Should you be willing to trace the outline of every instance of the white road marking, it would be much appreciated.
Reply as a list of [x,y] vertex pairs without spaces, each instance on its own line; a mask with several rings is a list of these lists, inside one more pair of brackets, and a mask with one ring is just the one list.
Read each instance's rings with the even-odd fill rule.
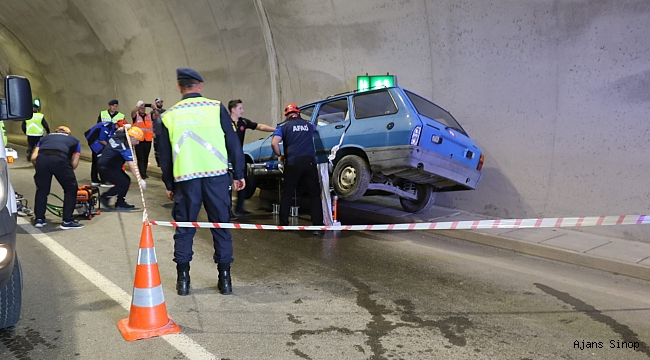
[[[53,239],[39,230],[33,227],[30,222],[22,218],[18,218],[18,225],[43,245],[68,264],[75,270],[129,312],[131,304],[131,296],[100,273],[88,265]],[[216,357],[186,335],[180,334],[164,335],[161,337],[189,359],[216,359]]]

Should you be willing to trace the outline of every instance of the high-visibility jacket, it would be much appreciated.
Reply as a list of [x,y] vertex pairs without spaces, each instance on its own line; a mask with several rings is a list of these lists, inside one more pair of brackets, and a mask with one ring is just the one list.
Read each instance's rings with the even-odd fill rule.
[[119,112],[116,114],[111,118],[110,114],[107,109],[100,112],[101,123],[102,122],[109,122],[116,123],[117,121],[125,119],[125,115]]
[[2,134],[3,139],[5,147],[7,147],[7,142],[8,140],[6,135],[6,131],[4,127],[4,122],[2,121],[0,121],[0,130]]
[[46,133],[42,123],[44,116],[42,113],[33,113],[32,119],[26,120],[26,136],[42,136]]
[[175,182],[184,181],[199,178],[219,176],[227,174],[228,170],[228,156],[225,141],[225,134],[221,126],[220,115],[220,102],[202,97],[195,97],[182,100],[164,113],[162,120],[163,124],[168,130],[173,156],[173,176]]
[[144,141],[151,142],[153,139],[153,123],[149,114],[146,114],[143,116],[136,112],[136,117],[134,121],[134,125],[138,127],[143,131],[144,135]]

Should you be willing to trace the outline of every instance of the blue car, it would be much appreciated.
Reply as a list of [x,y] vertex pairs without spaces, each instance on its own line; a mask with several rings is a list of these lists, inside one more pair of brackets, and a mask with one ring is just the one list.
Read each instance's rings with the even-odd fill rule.
[[[343,200],[354,201],[365,195],[388,194],[397,195],[404,210],[414,213],[427,211],[432,207],[438,192],[476,189],[481,180],[484,157],[480,149],[450,113],[434,103],[408,90],[398,86],[360,92],[351,92],[333,96],[300,107],[302,118],[316,125],[314,140],[319,164],[330,161],[331,182],[337,195]],[[281,165],[271,149],[271,136],[244,145],[244,151],[248,167],[247,176],[248,196],[252,196],[256,186],[262,188],[277,189],[277,180],[281,175]]]

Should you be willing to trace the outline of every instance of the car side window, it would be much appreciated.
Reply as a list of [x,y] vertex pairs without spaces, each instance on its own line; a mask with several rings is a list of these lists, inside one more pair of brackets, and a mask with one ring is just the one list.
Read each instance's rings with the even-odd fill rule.
[[398,110],[394,100],[388,90],[380,91],[355,95],[353,99],[355,115],[355,119],[360,119],[385,115],[393,114],[397,113]]
[[317,125],[318,127],[340,122],[347,120],[348,116],[348,105],[347,98],[345,98],[322,104],[319,110],[317,118]]

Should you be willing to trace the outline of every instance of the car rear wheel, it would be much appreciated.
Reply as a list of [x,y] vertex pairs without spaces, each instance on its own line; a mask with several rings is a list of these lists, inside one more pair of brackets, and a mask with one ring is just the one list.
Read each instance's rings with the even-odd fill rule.
[[0,289],[0,328],[4,328],[11,327],[16,325],[20,317],[22,302],[22,293],[23,283],[21,266],[17,256],[15,257],[12,275],[4,288]]
[[333,184],[336,194],[343,200],[352,201],[357,200],[363,196],[367,189],[370,181],[370,173],[369,166],[363,158],[355,155],[347,155],[340,160],[335,167],[333,173]]
[[437,193],[434,188],[434,187],[428,184],[411,184],[414,186],[417,196],[417,200],[412,200],[404,198],[400,198],[400,203],[404,210],[413,213],[419,213],[424,212],[432,208],[434,204]]

